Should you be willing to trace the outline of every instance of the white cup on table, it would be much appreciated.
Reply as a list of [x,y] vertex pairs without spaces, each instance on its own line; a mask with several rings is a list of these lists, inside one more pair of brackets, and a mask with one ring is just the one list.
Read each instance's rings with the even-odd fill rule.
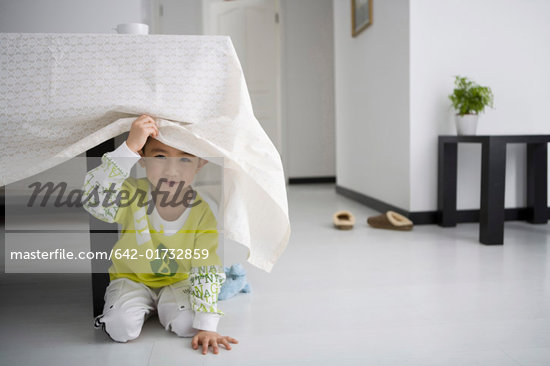
[[147,35],[149,32],[149,27],[147,24],[137,23],[125,23],[123,24],[118,24],[116,28],[117,33],[122,34],[143,34]]

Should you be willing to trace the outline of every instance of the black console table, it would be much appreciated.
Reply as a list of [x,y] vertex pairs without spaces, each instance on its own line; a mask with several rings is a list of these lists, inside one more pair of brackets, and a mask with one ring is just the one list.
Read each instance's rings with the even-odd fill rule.
[[540,223],[547,223],[548,219],[547,194],[548,185],[547,164],[548,159],[547,150],[547,145],[550,141],[550,135],[481,135],[479,136],[439,136],[438,147],[438,207],[439,225],[445,227],[456,226],[457,220],[456,200],[457,194],[457,151],[458,143],[482,143],[481,189],[479,241],[484,244],[503,244],[505,210],[504,206],[505,192],[506,147],[507,143],[527,143],[527,191],[528,221],[533,224]]

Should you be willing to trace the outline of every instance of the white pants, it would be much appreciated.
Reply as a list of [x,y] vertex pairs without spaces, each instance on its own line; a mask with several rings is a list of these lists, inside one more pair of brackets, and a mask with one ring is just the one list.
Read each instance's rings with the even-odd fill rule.
[[114,341],[123,342],[137,338],[141,331],[144,322],[157,310],[160,322],[166,330],[170,330],[181,337],[193,337],[198,330],[193,328],[194,312],[191,308],[189,297],[190,282],[186,280],[158,289],[153,289],[143,284],[124,278],[119,278],[110,282],[106,290],[103,314],[95,318],[95,328],[102,328]]

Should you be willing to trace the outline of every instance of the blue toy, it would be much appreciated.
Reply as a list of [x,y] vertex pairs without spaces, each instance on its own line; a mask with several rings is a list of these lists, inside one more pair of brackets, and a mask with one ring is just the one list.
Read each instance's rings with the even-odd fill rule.
[[221,290],[218,296],[218,300],[224,300],[232,297],[239,293],[247,293],[251,292],[250,286],[247,281],[246,276],[246,272],[244,268],[241,264],[235,264],[230,267],[223,267],[226,275],[226,280],[222,285]]

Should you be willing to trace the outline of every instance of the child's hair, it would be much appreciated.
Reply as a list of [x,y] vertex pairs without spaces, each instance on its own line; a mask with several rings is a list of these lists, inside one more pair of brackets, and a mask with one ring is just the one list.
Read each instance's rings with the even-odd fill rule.
[[142,148],[142,151],[145,156],[145,149],[147,145],[150,140],[151,136],[148,136],[146,141]]
[[[148,136],[146,141],[142,148],[142,152],[144,156],[145,155],[145,151],[146,147],[149,142],[151,138],[151,136]],[[195,155],[185,152],[187,154],[192,155],[190,156],[195,156]]]

